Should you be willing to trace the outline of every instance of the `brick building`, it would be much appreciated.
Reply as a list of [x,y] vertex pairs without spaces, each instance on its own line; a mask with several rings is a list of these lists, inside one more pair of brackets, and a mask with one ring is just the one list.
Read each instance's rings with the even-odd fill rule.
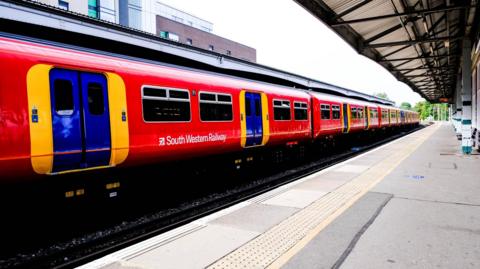
[[256,51],[255,49],[239,43],[213,34],[185,24],[157,15],[156,18],[156,33],[158,36],[182,43],[209,50],[241,59],[252,62],[256,62]]

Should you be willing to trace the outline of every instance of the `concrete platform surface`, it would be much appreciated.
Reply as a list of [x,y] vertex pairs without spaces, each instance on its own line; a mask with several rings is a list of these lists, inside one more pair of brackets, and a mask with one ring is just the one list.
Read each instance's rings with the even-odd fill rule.
[[88,268],[267,268],[480,268],[480,159],[478,155],[466,156],[459,154],[460,147],[452,127],[447,124],[435,124],[393,142],[317,173],[201,219],[112,254],[81,267]]

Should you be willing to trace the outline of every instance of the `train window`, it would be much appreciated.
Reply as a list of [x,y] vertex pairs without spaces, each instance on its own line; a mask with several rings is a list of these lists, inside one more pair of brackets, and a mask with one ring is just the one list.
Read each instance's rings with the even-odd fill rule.
[[291,110],[290,101],[282,100],[275,100],[273,101],[274,115],[274,119],[277,120],[291,120]]
[[205,93],[201,93],[199,94],[200,98],[200,101],[214,101],[215,103],[216,99],[216,95],[215,94]]
[[308,107],[307,103],[301,102],[294,102],[294,119],[297,120],[306,120],[308,119],[308,115],[307,110],[308,112]]
[[143,117],[146,122],[185,122],[190,121],[191,117],[190,112],[190,99],[188,90],[162,88],[148,87],[143,87],[142,92],[142,99]]
[[388,118],[388,114],[387,110],[382,110],[382,119],[387,119]]
[[166,98],[167,97],[166,92],[166,90],[164,89],[145,88],[144,88],[144,96],[157,97],[162,97]]
[[340,106],[336,105],[332,105],[332,118],[335,119],[340,119]]
[[363,108],[358,108],[357,110],[358,118],[363,118]]
[[58,115],[72,115],[74,110],[74,106],[73,89],[71,81],[67,80],[59,79],[54,80],[54,90],[55,106],[55,110]]
[[330,105],[322,104],[321,105],[321,119],[328,119],[332,118],[330,116]]
[[88,83],[88,107],[90,114],[95,115],[101,115],[103,114],[105,109],[104,104],[103,89],[100,83]]
[[255,116],[261,116],[260,113],[261,115],[260,111],[261,107],[260,106],[260,101],[259,99],[255,99]]
[[221,94],[217,95],[218,99],[218,101],[223,102],[232,102],[232,97],[229,95],[219,95]]
[[232,99],[230,95],[213,93],[208,93],[200,92],[200,117],[201,121],[232,121],[233,117]]
[[184,99],[189,100],[189,95],[188,91],[173,90],[169,90],[169,98],[172,99]]
[[249,98],[245,98],[246,110],[246,116],[251,116],[251,99]]
[[351,117],[352,119],[356,119],[357,117],[357,109],[356,107],[352,107],[351,110]]

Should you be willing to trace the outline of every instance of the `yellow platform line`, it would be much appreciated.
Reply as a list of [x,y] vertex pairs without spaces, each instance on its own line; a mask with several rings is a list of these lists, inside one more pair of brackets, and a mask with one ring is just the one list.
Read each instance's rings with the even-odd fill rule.
[[[360,174],[349,182],[324,196],[252,240],[210,265],[209,268],[279,268],[295,255],[327,226],[392,171],[405,159],[409,156],[427,139],[438,129],[438,124],[424,129],[410,135],[405,139],[397,140],[382,150],[394,149],[391,155]],[[394,147],[400,143],[402,147]]]

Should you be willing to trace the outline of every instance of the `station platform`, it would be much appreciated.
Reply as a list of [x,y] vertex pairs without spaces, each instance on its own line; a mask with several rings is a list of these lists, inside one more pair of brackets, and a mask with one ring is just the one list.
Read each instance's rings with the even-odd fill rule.
[[463,156],[460,152],[460,146],[452,126],[447,123],[436,123],[404,137],[307,177],[145,241],[109,255],[80,267],[85,268],[131,269],[138,268],[475,268],[480,268],[480,155]]

